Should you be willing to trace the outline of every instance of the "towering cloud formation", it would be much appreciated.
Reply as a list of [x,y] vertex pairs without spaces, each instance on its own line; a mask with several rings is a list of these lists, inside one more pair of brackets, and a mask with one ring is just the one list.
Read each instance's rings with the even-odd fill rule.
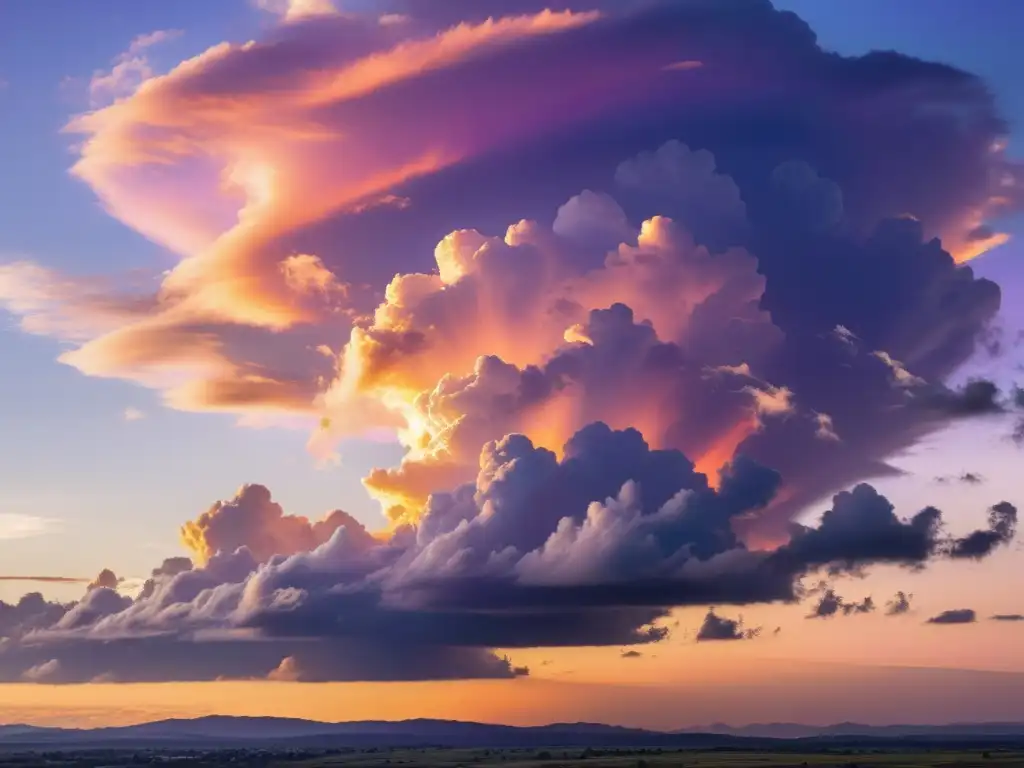
[[[91,185],[112,214],[183,257],[155,295],[127,295],[96,279],[77,292],[71,280],[22,262],[0,273],[0,295],[33,332],[52,333],[79,344],[61,359],[92,375],[126,377],[162,389],[175,407],[300,412],[321,417],[320,451],[339,433],[381,427],[397,430],[411,452],[401,470],[368,477],[368,486],[400,520],[415,518],[428,493],[466,481],[483,442],[521,430],[553,450],[590,419],[640,428],[655,446],[680,448],[713,474],[738,449],[781,470],[787,487],[756,534],[781,538],[787,517],[814,498],[864,477],[891,472],[884,458],[944,422],[939,398],[921,395],[964,360],[999,303],[999,289],[956,264],[997,241],[985,218],[1020,203],[1019,170],[1002,153],[1002,125],[984,85],[966,73],[889,53],[846,59],[820,50],[806,25],[762,0],[704,3],[500,2],[481,10],[453,0],[423,5],[392,1],[376,16],[331,13],[329,3],[272,3],[283,23],[257,44],[216,46],[109,106],[75,118],[68,129],[85,137],[73,173]],[[587,343],[588,312],[623,303],[665,343],[689,370],[676,381],[663,372],[649,400],[609,382],[592,365],[591,381],[572,380],[561,345]],[[715,406],[705,420],[706,391],[716,386],[746,391],[749,408]],[[706,368],[749,373],[749,380],[710,384],[695,381]],[[552,393],[533,392],[501,361],[529,380],[538,365]],[[767,430],[772,416],[801,413]],[[479,234],[511,224],[503,238]]]
[[[129,379],[161,390],[174,408],[300,413],[319,425],[310,446],[326,453],[340,437],[385,428],[408,449],[400,466],[373,470],[364,483],[393,519],[389,536],[373,537],[343,511],[316,522],[285,514],[265,488],[252,484],[182,527],[195,561],[167,561],[132,603],[100,583],[76,607],[8,607],[16,641],[0,650],[0,670],[11,679],[138,678],[155,653],[190,679],[214,676],[217,653],[231,658],[218,674],[312,680],[372,676],[515,676],[519,671],[487,648],[656,642],[670,606],[798,600],[805,575],[984,557],[1014,537],[1017,510],[1005,502],[992,508],[987,527],[957,540],[944,535],[934,507],[903,520],[865,480],[895,472],[886,459],[954,419],[1001,413],[1005,405],[987,381],[952,390],[943,383],[969,356],[1000,306],[999,286],[975,276],[965,261],[1002,240],[985,222],[1022,203],[1022,171],[1004,155],[1002,123],[984,85],[968,73],[886,52],[849,59],[822,51],[806,24],[762,0],[632,2],[503,0],[472,2],[387,0],[377,16],[334,13],[326,2],[266,3],[283,18],[263,41],[215,47],[68,126],[83,139],[74,174],[90,185],[112,215],[181,256],[155,293],[115,290],[118,280],[75,281],[28,263],[0,267],[0,298],[30,330],[74,343],[61,359],[88,374]],[[810,502],[849,487],[814,526],[790,523]]]

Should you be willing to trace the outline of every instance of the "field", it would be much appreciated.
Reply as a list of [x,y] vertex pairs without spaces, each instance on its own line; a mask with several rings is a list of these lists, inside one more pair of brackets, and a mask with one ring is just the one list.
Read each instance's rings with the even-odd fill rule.
[[326,768],[330,766],[349,768],[536,768],[825,768],[871,768],[1024,768],[1024,751],[865,750],[749,752],[721,750],[708,751],[674,750],[546,750],[500,749],[457,750],[435,749],[319,752],[312,750],[267,751],[242,749],[208,752],[128,750],[54,753],[8,754],[0,758],[3,768],[47,766],[51,768],[125,768],[142,765],[157,765],[250,768]]

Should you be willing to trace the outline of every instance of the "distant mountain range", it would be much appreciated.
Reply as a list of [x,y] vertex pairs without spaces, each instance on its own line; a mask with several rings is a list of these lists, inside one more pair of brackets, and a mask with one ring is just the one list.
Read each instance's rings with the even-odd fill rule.
[[918,743],[929,746],[1024,745],[1024,723],[974,723],[937,726],[913,725],[874,726],[850,723],[819,727],[788,723],[757,724],[739,727],[717,724],[668,732],[589,723],[558,723],[542,726],[523,727],[443,720],[369,721],[330,723],[288,718],[212,716],[194,719],[173,719],[128,726],[90,729],[47,728],[24,725],[0,725],[0,749],[9,751],[125,748],[129,749],[182,748],[209,749],[243,747],[326,748],[416,747],[439,746],[458,748],[508,747],[515,748],[617,748],[628,747],[710,749],[715,748],[779,748],[803,750],[899,742],[903,745]]

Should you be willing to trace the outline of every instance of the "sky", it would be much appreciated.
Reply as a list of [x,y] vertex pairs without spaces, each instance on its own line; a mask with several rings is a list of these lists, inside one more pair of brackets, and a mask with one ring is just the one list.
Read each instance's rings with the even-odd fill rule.
[[1014,582],[1024,563],[1016,530],[1022,399],[1018,399],[1024,275],[1018,263],[1024,204],[1024,56],[1011,33],[1024,19],[1016,0],[742,0],[653,2],[412,0],[107,3],[102,14],[75,1],[0,3],[0,359],[0,721],[91,725],[213,713],[290,715],[324,719],[444,717],[514,723],[589,720],[668,728],[717,721],[883,722],[1024,719],[1023,606]]

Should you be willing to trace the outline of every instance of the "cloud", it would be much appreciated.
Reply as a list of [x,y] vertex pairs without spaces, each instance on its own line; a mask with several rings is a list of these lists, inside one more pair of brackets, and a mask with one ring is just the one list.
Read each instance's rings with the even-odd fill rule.
[[105,568],[99,573],[97,577],[88,584],[87,591],[103,588],[104,589],[116,590],[122,580],[118,578],[114,572]]
[[937,624],[961,624],[974,623],[976,620],[976,612],[972,609],[950,609],[942,612],[928,619],[926,623]]
[[828,566],[831,572],[856,572],[864,566],[880,562],[890,562],[915,567],[934,557],[954,559],[986,557],[997,547],[1011,541],[1015,532],[1016,508],[1002,501],[989,511],[987,528],[976,530],[962,537],[942,536],[942,513],[932,506],[923,509],[908,520],[898,518],[891,503],[870,485],[860,484],[851,491],[838,493],[833,499],[833,506],[822,514],[820,523],[815,529],[793,523],[791,540],[778,550],[782,558],[792,558],[809,565]]
[[137,421],[145,418],[145,413],[137,408],[129,406],[124,409],[123,416],[124,420],[129,421]]
[[1024,614],[997,614],[990,617],[993,621],[1012,622],[1017,622],[1024,621]]
[[869,595],[859,602],[847,602],[831,588],[825,588],[807,618],[829,618],[840,614],[846,616],[854,614],[860,614],[874,612],[876,605]]
[[620,657],[626,659],[640,658],[644,655],[641,652],[634,649],[629,649],[621,652]]
[[56,659],[53,659],[31,667],[24,672],[22,676],[24,680],[31,682],[47,682],[53,679],[60,671],[60,662]]
[[1018,514],[1016,508],[1007,502],[1001,502],[990,509],[988,515],[988,528],[975,531],[952,542],[948,555],[954,558],[978,559],[986,556],[999,546],[1005,545],[1012,540],[1016,532]]
[[62,524],[60,520],[32,515],[9,513],[0,513],[0,540],[13,540],[38,537],[51,533],[60,529]]
[[158,585],[182,573],[192,571],[194,567],[193,561],[188,557],[177,556],[175,557],[167,558],[158,566],[151,571],[150,579],[145,580],[138,596],[139,599],[146,599],[151,597],[156,590]]
[[697,634],[696,638],[697,642],[752,639],[758,637],[760,633],[760,628],[743,629],[742,619],[731,619],[717,615],[713,609],[709,609]]
[[[658,3],[635,10],[616,3],[581,3],[577,14],[532,3],[492,3],[485,14],[464,3],[384,3],[372,15],[332,14],[307,24],[301,16],[330,10],[325,2],[263,3],[289,19],[252,44],[215,46],[107,107],[79,116],[69,129],[84,136],[76,169],[114,216],[182,256],[141,318],[123,318],[114,330],[93,333],[63,359],[88,374],[124,378],[163,390],[174,407],[248,412],[255,409],[308,412],[330,376],[316,347],[336,348],[356,318],[374,307],[388,278],[430,271],[430,249],[440,235],[457,227],[498,227],[523,217],[538,218],[582,189],[621,195],[621,212],[605,222],[638,224],[657,215],[672,217],[713,253],[742,244],[767,279],[764,302],[783,332],[829,316],[928,381],[950,371],[999,299],[992,284],[964,280],[929,247],[930,258],[889,258],[890,236],[870,239],[880,220],[910,211],[920,223],[922,248],[941,233],[960,259],[993,240],[978,237],[978,223],[1016,201],[1015,168],[997,146],[1004,129],[984,85],[965,72],[888,53],[848,59],[820,50],[806,25],[760,1],[714,5]],[[298,254],[317,260],[346,292],[295,291],[280,266]],[[811,296],[802,281],[825,267],[807,261],[826,247],[857,268],[843,284],[816,274],[822,296]],[[778,142],[762,142],[754,153],[732,124],[774,128]],[[917,156],[904,153],[910,124],[935,138]],[[954,104],[971,130],[957,130],[936,103]],[[814,498],[844,483],[825,479],[794,499]],[[367,200],[409,200],[408,206],[367,206]],[[141,56],[155,35],[135,42],[128,54]],[[866,460],[854,480],[884,469]],[[798,388],[769,374],[763,378],[800,396]],[[948,288],[965,300],[931,303]],[[573,232],[570,209],[556,232]],[[866,242],[875,251],[862,258],[853,245]],[[873,316],[865,308],[874,306],[899,307]]]
[[913,598],[913,594],[908,594],[902,591],[897,591],[893,598],[886,603],[886,610],[885,612],[887,616],[894,616],[906,614],[911,611],[911,601]]
[[28,333],[51,336],[70,341],[83,341],[115,330],[128,322],[144,317],[153,307],[152,299],[141,292],[119,294],[120,281],[107,278],[63,275],[29,261],[14,261],[0,265],[0,305],[20,318],[20,327]]
[[332,0],[253,0],[253,5],[260,9],[274,14],[282,18],[284,22],[300,21],[311,17],[336,14],[337,10]]
[[[774,549],[749,550],[732,531],[732,522],[770,503],[781,482],[777,473],[741,456],[723,469],[714,488],[680,451],[651,449],[635,429],[615,430],[596,422],[577,432],[556,454],[514,434],[488,444],[481,454],[477,479],[452,492],[434,494],[418,524],[401,526],[389,538],[372,536],[347,519],[320,542],[310,521],[284,514],[263,486],[245,486],[233,501],[216,504],[192,525],[193,540],[202,544],[199,566],[182,557],[164,561],[134,600],[116,593],[116,576],[105,572],[77,603],[59,606],[37,598],[3,608],[9,641],[0,652],[0,679],[20,680],[25,670],[56,658],[61,664],[57,681],[211,679],[216,677],[321,680],[511,677],[526,673],[488,649],[563,646],[631,646],[656,643],[667,637],[670,608],[703,604],[742,605],[802,600],[805,577],[887,564],[918,568],[953,556],[953,540],[941,535],[941,513],[930,508],[907,521],[896,517],[891,505],[867,485],[837,496],[816,525],[794,527],[791,541]],[[711,611],[703,639],[756,634]],[[847,603],[836,597],[837,610],[847,613],[871,611],[873,602]]]
[[[10,604],[0,600],[0,638],[17,638],[36,628],[44,628],[52,626],[61,619],[68,609],[68,606],[46,601],[39,592],[25,594],[17,603]],[[0,647],[0,652],[8,651],[9,643]]]
[[[889,459],[959,418],[1004,418],[1011,408],[991,382],[945,383],[987,336],[1001,300],[999,286],[976,276],[966,261],[1001,240],[990,220],[1019,206],[1022,173],[1000,143],[1006,128],[984,83],[966,72],[889,52],[849,58],[821,50],[807,25],[761,0],[702,3],[488,3],[386,1],[369,14],[329,13],[325,3],[272,3],[282,20],[252,44],[223,43],[152,78],[143,52],[159,38],[136,40],[114,102],[73,119],[67,131],[80,139],[74,171],[113,217],[179,257],[163,275],[65,275],[25,260],[1,267],[0,300],[26,330],[67,344],[60,360],[88,375],[124,379],[158,390],[169,407],[267,417],[284,414],[312,427],[311,450],[327,456],[342,437],[387,430],[407,449],[400,466],[376,468],[363,481],[393,521],[388,535],[373,536],[341,510],[317,521],[285,513],[262,485],[248,485],[182,527],[193,558],[164,561],[133,600],[99,585],[72,606],[7,606],[13,639],[0,653],[0,678],[14,680],[54,660],[53,679],[419,679],[520,674],[491,648],[654,643],[667,636],[666,615],[675,606],[754,604],[805,599],[803,580],[890,564],[918,570],[933,562],[983,558],[1014,538],[1017,512],[1005,501],[992,508],[986,525],[963,537],[949,536],[933,506],[904,518],[865,480],[899,473]],[[813,524],[791,522],[817,500],[833,498]]]
[[93,108],[105,106],[119,99],[131,96],[143,83],[155,75],[145,52],[148,48],[172,40],[182,33],[178,30],[158,30],[153,32],[137,36],[131,42],[127,50],[116,57],[110,70],[98,70],[93,73],[88,86],[90,101]]
[[[659,447],[670,445],[698,458],[698,464],[715,482],[717,471],[743,437],[784,412],[772,404],[777,394],[768,384],[732,374],[710,375],[704,367],[687,362],[687,349],[678,344],[660,342],[650,325],[636,321],[630,308],[618,303],[605,310],[593,310],[586,321],[575,326],[574,332],[588,341],[567,343],[542,365],[519,368],[495,356],[479,358],[472,374],[462,377],[445,376],[435,388],[418,396],[406,417],[417,428],[403,437],[413,448],[396,470],[375,470],[364,482],[371,493],[382,500],[394,518],[418,518],[430,492],[453,487],[472,478],[477,472],[480,445],[514,431],[526,432],[544,446],[557,451],[581,427],[599,417],[616,427],[641,426]],[[683,399],[693,410],[680,411]],[[718,443],[731,440],[724,453]]]
[[935,482],[943,484],[953,482],[958,482],[970,485],[979,485],[985,482],[985,478],[981,475],[975,472],[966,471],[957,476],[942,476],[936,477]]
[[244,546],[257,560],[264,561],[276,555],[290,555],[311,550],[328,541],[338,528],[345,528],[349,536],[369,548],[375,541],[356,520],[342,510],[335,510],[322,520],[313,523],[301,516],[285,515],[281,507],[272,501],[269,490],[262,485],[246,485],[241,488],[231,501],[218,502],[194,521],[187,522],[181,529],[182,542],[202,564],[218,552],[230,553]]

